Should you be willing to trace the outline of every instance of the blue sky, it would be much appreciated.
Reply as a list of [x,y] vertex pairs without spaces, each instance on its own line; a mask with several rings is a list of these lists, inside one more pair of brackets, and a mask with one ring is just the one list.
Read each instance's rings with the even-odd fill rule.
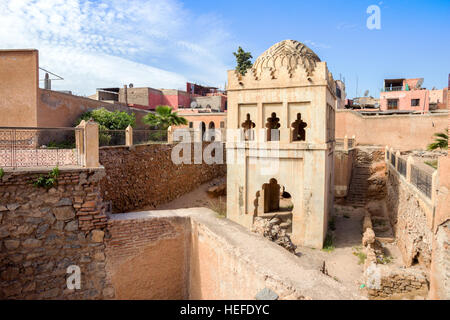
[[[273,44],[284,39],[294,39],[305,43],[325,61],[336,79],[345,78],[348,97],[356,96],[356,78],[358,77],[358,94],[362,95],[366,89],[374,96],[378,96],[384,78],[411,77],[425,77],[424,86],[442,88],[447,85],[447,78],[450,71],[450,44],[448,40],[448,21],[450,17],[450,1],[234,1],[128,0],[95,1],[69,0],[12,0],[0,2],[0,48],[39,48],[41,66],[64,77],[64,81],[54,82],[54,89],[68,90],[85,95],[94,93],[96,87],[117,86],[132,82],[135,86],[147,86],[183,89],[185,80],[223,87],[226,80],[226,70],[234,68],[235,62],[232,52],[240,45],[256,57]],[[370,30],[366,27],[367,7],[376,4],[381,9],[381,30]]]

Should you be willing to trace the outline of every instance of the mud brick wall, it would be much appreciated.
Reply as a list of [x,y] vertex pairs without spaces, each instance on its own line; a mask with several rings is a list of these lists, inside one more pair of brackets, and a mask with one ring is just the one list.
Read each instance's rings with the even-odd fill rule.
[[120,220],[114,214],[108,222],[106,241],[107,273],[110,281],[114,287],[116,299],[188,299],[187,287],[188,277],[188,264],[189,250],[188,246],[190,231],[190,223],[188,218],[181,217],[141,219],[137,218]]
[[[104,175],[104,169],[89,170],[87,169],[61,170],[56,185],[49,189],[33,186],[32,182],[41,175],[48,174],[51,169],[44,169],[33,171],[6,171],[0,182],[0,299],[98,299],[111,296],[112,292],[106,282],[103,230],[106,226],[106,217],[103,212],[99,186],[99,181]],[[81,290],[69,290],[66,285],[67,269],[69,265],[78,265],[81,270]]]
[[[112,201],[113,212],[127,212],[147,208],[153,208],[158,205],[169,202],[193,190],[202,184],[226,174],[225,151],[223,146],[223,164],[208,164],[203,161],[199,164],[194,164],[194,144],[190,144],[191,150],[192,164],[174,164],[171,158],[172,150],[176,144],[149,144],[130,147],[123,146],[117,147],[100,147],[100,163],[106,168],[106,176],[101,182],[102,197],[106,201]],[[201,148],[206,148],[206,142]]]

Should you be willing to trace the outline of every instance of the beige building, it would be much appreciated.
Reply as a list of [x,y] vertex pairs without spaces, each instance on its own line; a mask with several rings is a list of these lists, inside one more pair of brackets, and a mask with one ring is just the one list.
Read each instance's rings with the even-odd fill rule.
[[232,70],[228,72],[227,161],[227,217],[251,229],[255,217],[271,218],[277,216],[295,244],[318,248],[322,248],[327,230],[327,221],[332,211],[333,197],[333,160],[334,144],[336,92],[335,83],[327,67],[311,49],[299,42],[291,40],[285,40],[274,45],[262,54],[243,77]]

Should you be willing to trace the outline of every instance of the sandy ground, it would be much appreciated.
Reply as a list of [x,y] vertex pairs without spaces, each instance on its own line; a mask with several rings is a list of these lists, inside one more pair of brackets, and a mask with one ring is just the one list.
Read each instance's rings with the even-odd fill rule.
[[[335,229],[333,233],[333,245],[334,249],[327,251],[301,247],[297,249],[302,259],[308,260],[312,267],[317,267],[322,268],[325,262],[325,268],[329,276],[333,278],[352,291],[360,291],[360,286],[363,282],[363,265],[359,263],[359,258],[352,253],[357,252],[356,248],[361,247],[362,231],[362,223],[363,215],[360,210],[356,210],[351,207],[345,207],[343,211],[336,208],[335,212],[334,221]],[[361,290],[360,294],[364,294]]]
[[169,203],[163,204],[158,206],[154,209],[148,209],[151,210],[165,210],[185,208],[200,207],[206,207],[211,209],[219,213],[225,214],[226,210],[226,197],[224,196],[217,198],[212,198],[208,196],[207,191],[210,187],[222,184],[226,182],[226,177],[213,179],[209,182],[202,185],[195,190],[180,197]]

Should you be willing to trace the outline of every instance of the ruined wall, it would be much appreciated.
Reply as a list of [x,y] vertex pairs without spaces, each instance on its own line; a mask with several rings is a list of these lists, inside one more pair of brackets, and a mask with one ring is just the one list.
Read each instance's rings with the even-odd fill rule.
[[433,253],[430,277],[430,298],[435,299],[450,299],[450,154],[445,157],[439,158],[438,171],[438,188],[436,198],[436,208],[433,226]]
[[342,138],[346,135],[349,137],[355,135],[358,144],[387,146],[391,146],[397,150],[425,149],[428,144],[434,139],[432,134],[444,131],[448,126],[447,114],[403,115],[367,116],[362,116],[355,111],[345,110],[336,110],[336,138]]
[[115,290],[115,299],[187,299],[188,268],[187,264],[188,258],[188,237],[190,229],[189,219],[180,217],[143,219],[136,215],[131,219],[118,219],[112,216],[108,223],[108,233],[106,243],[107,269],[108,276]]
[[[194,144],[190,144],[192,164],[175,164],[170,157],[175,144],[149,144],[130,147],[100,147],[100,163],[106,168],[106,176],[101,183],[101,187],[104,200],[112,200],[114,212],[125,212],[150,207],[169,202],[193,190],[200,185],[226,173],[226,164],[206,164],[203,160],[202,164],[194,164]],[[195,144],[199,149],[201,145]],[[206,148],[207,144],[202,147]]]
[[[104,173],[103,169],[91,170],[81,169],[61,170],[56,186],[47,190],[31,184],[42,174],[47,174],[49,169],[32,171],[6,171],[0,183],[0,299],[98,299],[111,296],[112,292],[106,280],[103,230],[106,225],[106,216],[103,211],[98,182]],[[81,290],[71,291],[66,288],[66,268],[71,265],[78,265],[81,270]]]
[[429,269],[431,261],[432,243],[432,232],[429,225],[429,218],[432,211],[431,206],[418,191],[396,172],[389,169],[387,183],[387,191],[386,204],[389,217],[393,226],[398,247],[402,255],[404,264],[408,267],[416,263],[420,264]]
[[335,149],[334,156],[334,191],[335,197],[344,197],[347,195],[352,173],[352,169],[356,154],[356,149],[345,150]]
[[264,288],[270,289],[277,294],[280,299],[363,299],[346,289],[339,283],[317,270],[308,269],[300,265],[298,257],[266,239],[250,232],[232,221],[217,217],[217,214],[206,208],[192,208],[178,210],[137,212],[111,215],[106,236],[106,267],[117,299],[253,299]]
[[426,296],[428,291],[428,281],[426,275],[420,270],[396,268],[379,265],[377,265],[379,276],[379,285],[375,288],[369,289],[368,294],[371,299],[404,299],[406,298],[413,299],[417,296]]

